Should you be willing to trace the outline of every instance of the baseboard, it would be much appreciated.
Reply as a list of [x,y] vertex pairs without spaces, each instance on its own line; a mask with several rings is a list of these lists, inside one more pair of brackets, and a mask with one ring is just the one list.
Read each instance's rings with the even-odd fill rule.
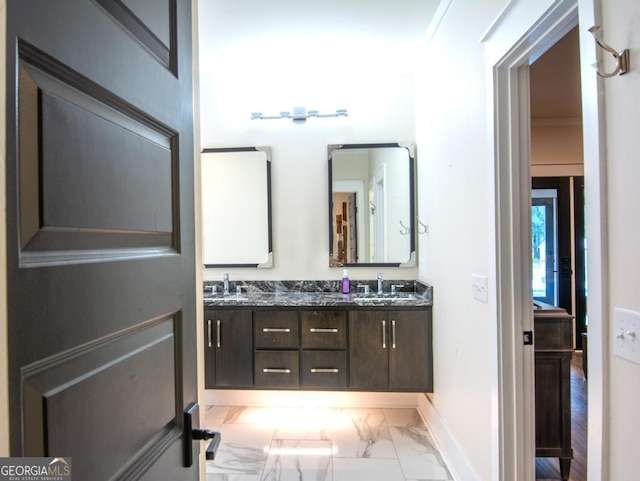
[[421,394],[418,398],[418,410],[425,422],[453,477],[457,481],[480,481],[480,479],[469,464],[469,462],[460,450],[454,438],[449,431],[444,421],[426,394]]
[[424,396],[420,393],[391,393],[381,392],[299,391],[234,390],[216,390],[206,389],[204,393],[204,402],[208,405],[253,406],[297,406],[348,407],[396,408],[417,407],[419,398]]

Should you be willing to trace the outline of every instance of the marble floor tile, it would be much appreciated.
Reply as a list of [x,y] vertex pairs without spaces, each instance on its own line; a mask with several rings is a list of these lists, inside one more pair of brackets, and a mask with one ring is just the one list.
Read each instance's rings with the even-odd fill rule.
[[335,450],[334,457],[361,458],[397,458],[396,454],[388,427],[382,410],[371,411],[349,412],[345,413],[350,422],[335,428],[332,432],[332,440]]
[[397,459],[370,459],[360,458],[356,459],[342,458],[333,458],[333,481],[404,481],[404,477],[399,463]]
[[426,429],[426,427],[423,420],[416,409],[412,408],[388,408],[383,410],[388,426],[416,427],[417,428]]
[[221,441],[214,461],[207,461],[207,473],[213,473],[243,475],[262,475],[275,428],[269,426],[257,425],[247,425],[223,424],[220,429]]
[[426,429],[422,429],[410,427],[399,427],[395,426],[390,428],[392,438],[397,451],[399,460],[403,471],[407,479],[438,481],[453,480],[440,453],[436,447],[429,433]]
[[277,408],[217,406],[205,408],[203,427],[221,432],[222,438],[214,461],[207,461],[206,481],[441,481],[452,481],[452,477],[428,430],[416,409],[316,408],[295,407]]
[[206,476],[206,481],[261,481],[261,476],[253,475],[236,475],[232,474],[212,473],[208,473]]
[[218,431],[224,422],[225,418],[226,418],[231,407],[227,406],[212,406],[210,405],[205,407],[204,414],[204,419],[201,418],[201,425],[204,429],[208,429]]
[[332,449],[330,441],[288,440],[274,440],[269,454],[263,476],[261,481],[332,481]]

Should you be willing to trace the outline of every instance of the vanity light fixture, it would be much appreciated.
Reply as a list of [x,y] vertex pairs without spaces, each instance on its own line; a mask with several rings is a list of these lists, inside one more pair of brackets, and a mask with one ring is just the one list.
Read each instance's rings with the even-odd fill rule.
[[304,107],[293,107],[292,111],[280,111],[278,115],[265,115],[261,112],[251,112],[251,120],[289,119],[291,119],[295,122],[305,122],[307,118],[334,117],[347,117],[348,113],[347,109],[336,109],[334,113],[321,113],[317,110],[308,110]]

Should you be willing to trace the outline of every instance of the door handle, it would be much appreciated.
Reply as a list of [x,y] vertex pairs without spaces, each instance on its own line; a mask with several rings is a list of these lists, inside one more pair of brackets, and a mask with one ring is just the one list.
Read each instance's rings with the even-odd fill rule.
[[382,349],[386,349],[386,321],[384,320],[381,321],[382,329]]
[[193,403],[188,406],[184,413],[184,467],[189,467],[193,465],[193,440],[212,440],[207,447],[206,452],[206,460],[214,460],[215,454],[221,440],[221,433],[205,429],[193,428],[193,418],[199,419],[198,411],[199,407],[197,403]]

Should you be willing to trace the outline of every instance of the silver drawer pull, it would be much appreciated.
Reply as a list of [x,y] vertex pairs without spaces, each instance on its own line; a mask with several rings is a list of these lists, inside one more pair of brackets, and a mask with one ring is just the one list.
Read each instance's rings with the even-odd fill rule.
[[262,331],[265,332],[282,332],[287,333],[291,332],[291,329],[289,328],[263,328]]
[[292,371],[288,368],[263,368],[263,373],[279,373],[290,374],[291,372]]
[[312,373],[338,373],[340,369],[336,368],[311,368],[310,371]]
[[384,320],[381,321],[382,329],[382,349],[386,349],[386,321]]
[[337,333],[339,329],[335,328],[309,328],[310,332],[315,333],[315,332],[322,333]]
[[221,346],[221,322],[222,321],[218,320],[216,322],[216,345],[219,349]]
[[211,348],[212,346],[212,323],[211,319],[208,319],[207,322],[207,331],[208,347]]

